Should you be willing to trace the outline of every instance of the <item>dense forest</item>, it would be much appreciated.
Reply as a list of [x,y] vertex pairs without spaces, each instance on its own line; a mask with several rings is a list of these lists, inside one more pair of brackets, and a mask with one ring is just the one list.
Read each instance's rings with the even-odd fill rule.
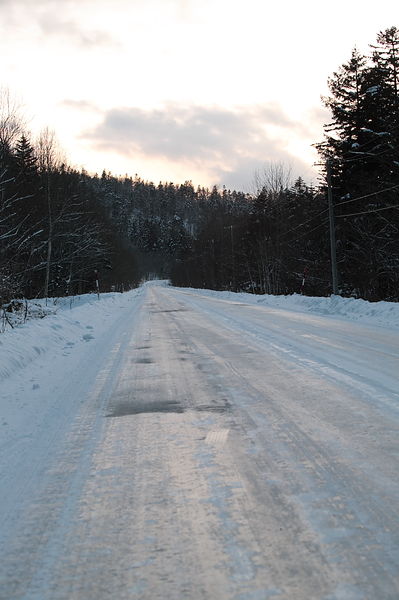
[[327,295],[332,292],[328,193],[328,179],[334,207],[339,294],[373,300],[399,300],[399,30],[394,27],[379,33],[368,57],[354,49],[349,59],[328,80],[330,95],[322,100],[331,113],[331,121],[325,125],[324,140],[314,143],[320,155],[320,184],[316,187],[308,186],[301,177],[291,182],[289,171],[283,164],[270,163],[258,177],[256,193],[250,194],[224,189],[194,188],[191,182],[154,184],[135,177],[116,177],[105,171],[100,176],[70,168],[61,157],[54,135],[46,129],[34,141],[24,127],[19,111],[8,92],[3,92],[0,101],[0,302],[8,302],[12,297],[59,296],[95,290],[97,279],[101,290],[128,289],[147,276],[170,278],[174,285],[248,291],[272,294],[303,293],[313,295]]

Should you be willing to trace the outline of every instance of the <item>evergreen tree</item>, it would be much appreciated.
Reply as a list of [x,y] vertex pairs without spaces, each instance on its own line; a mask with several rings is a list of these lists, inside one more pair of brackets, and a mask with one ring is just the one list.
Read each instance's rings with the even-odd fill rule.
[[399,107],[399,29],[395,27],[391,27],[384,31],[380,32],[377,36],[377,45],[370,45],[374,49],[373,56],[373,62],[384,74],[384,79],[387,85],[387,89],[390,89],[391,105],[391,109],[395,114]]
[[15,150],[15,158],[18,169],[18,176],[22,179],[28,182],[32,182],[34,178],[38,176],[37,160],[33,146],[30,143],[27,137],[23,134],[16,143]]
[[385,187],[399,183],[399,73],[399,31],[395,26],[379,33],[377,37],[377,45],[373,45],[373,68],[369,71],[377,79],[376,94],[378,98],[378,105],[379,129],[374,129],[375,134],[379,137],[378,152],[379,162],[382,169],[384,178],[382,182]]
[[330,96],[324,99],[325,104],[332,112],[332,122],[325,126],[326,136],[325,141],[317,146],[323,160],[332,159],[332,182],[337,222],[337,234],[338,264],[341,277],[341,291],[348,293],[355,293],[371,299],[379,299],[385,295],[397,277],[398,251],[394,243],[398,233],[398,222],[395,211],[389,207],[397,205],[397,187],[399,183],[399,161],[398,98],[397,94],[399,38],[397,28],[390,28],[377,36],[378,46],[374,46],[373,56],[368,60],[354,51],[350,61],[342,66],[329,80]]
[[[364,83],[366,58],[354,49],[349,61],[341,66],[328,80],[328,84],[331,95],[323,98],[324,105],[331,111],[332,119],[325,127],[326,136],[325,141],[316,146],[324,161],[332,159],[333,171],[332,175],[335,189],[343,194],[347,193],[347,182],[353,177],[354,157],[358,150],[364,146],[365,140],[365,134],[366,118],[362,109],[362,102],[364,91]],[[364,166],[361,157],[356,162],[356,168],[361,170]]]

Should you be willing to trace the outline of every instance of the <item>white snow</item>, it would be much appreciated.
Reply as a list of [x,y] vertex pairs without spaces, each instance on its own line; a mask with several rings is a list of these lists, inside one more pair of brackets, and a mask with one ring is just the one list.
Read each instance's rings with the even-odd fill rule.
[[126,308],[135,296],[140,293],[140,289],[123,294],[114,293],[102,294],[99,301],[96,294],[91,294],[59,299],[49,299],[46,306],[45,300],[36,300],[31,303],[32,307],[40,307],[49,315],[42,318],[34,318],[12,328],[6,325],[6,331],[0,335],[0,382],[34,361],[40,356],[47,356],[49,361],[57,354],[61,353],[67,348],[77,346],[76,351],[85,353],[85,342],[96,339],[108,329],[119,315],[121,309]]
[[[129,306],[133,298],[142,293],[142,287],[124,294],[114,293],[101,294],[99,300],[96,294],[87,294],[73,297],[50,299],[46,303],[43,299],[32,301],[31,306],[41,307],[48,315],[43,318],[34,318],[11,329],[6,326],[6,331],[0,334],[0,382],[43,355],[51,356],[77,344],[81,352],[85,351],[85,342],[92,340],[112,326],[112,321],[118,317],[120,310]],[[228,300],[234,300],[248,304],[258,304],[291,311],[311,313],[352,321],[360,321],[370,325],[399,328],[399,303],[387,302],[369,302],[361,299],[345,298],[339,296],[323,297],[314,297],[296,294],[288,295],[258,295],[249,293],[187,288],[180,288],[184,291],[194,294]],[[168,285],[169,281],[153,281],[145,283],[143,287],[150,285]]]
[[[97,339],[106,332],[120,315],[120,311],[128,307],[134,298],[141,294],[143,287],[123,294],[113,293],[101,294],[100,299],[94,293],[73,297],[48,300],[47,305],[44,300],[35,300],[33,305],[40,306],[49,314],[43,318],[29,320],[13,329],[9,327],[0,336],[0,383],[29,366],[35,376],[35,362],[39,357],[53,360],[55,356],[73,348],[74,353],[85,353],[87,349],[86,343]],[[351,321],[360,321],[368,325],[399,328],[399,303],[385,302],[372,303],[361,299],[345,298],[339,296],[323,297],[311,297],[299,294],[274,296],[188,288],[180,288],[188,293],[250,304],[261,304],[275,308],[298,312],[312,313]],[[143,285],[167,285],[169,282],[155,281]]]
[[[47,301],[47,307],[44,300],[34,302],[46,310],[47,316],[30,320],[0,334],[0,370],[1,414],[4,425],[14,424],[14,434],[21,425],[18,415],[29,424],[29,412],[38,410],[37,400],[45,405],[50,395],[43,392],[43,380],[50,389],[55,389],[58,380],[63,380],[92,356],[94,361],[107,352],[108,345],[116,326],[123,329],[124,313],[135,314],[134,305],[147,285],[168,285],[167,281],[155,281],[124,294],[112,293],[101,295],[99,300],[95,294]],[[309,297],[296,294],[285,296],[259,295],[187,288],[180,288],[185,294],[198,295],[252,305],[260,305],[291,312],[321,315],[336,320],[358,322],[368,326],[399,329],[399,304],[388,302],[371,303],[363,300],[336,296],[328,297]]]
[[[84,396],[95,379],[97,374],[112,354],[115,343],[121,340],[128,316],[133,318],[143,290],[139,288],[123,294],[103,294],[98,301],[97,295],[85,295],[80,297],[48,302],[47,311],[53,311],[45,318],[31,319],[14,328],[8,327],[0,336],[0,430],[4,447],[16,445],[19,439],[32,439],[31,454],[40,454],[37,441],[45,430],[47,436],[54,436],[61,423],[67,423],[73,420]],[[11,457],[0,457],[0,472],[3,466]],[[45,306],[45,301],[41,300],[34,303]],[[18,452],[14,458],[20,460]]]
[[[43,386],[48,386],[48,391],[56,389],[58,380],[64,380],[80,366],[89,360],[95,361],[110,351],[109,342],[116,327],[122,328],[126,313],[134,315],[135,305],[147,285],[168,285],[168,281],[152,281],[137,289],[123,294],[114,293],[102,294],[99,300],[95,294],[47,301],[47,306],[43,299],[34,302],[47,311],[48,317],[32,319],[0,334],[0,379],[1,417],[5,425],[15,424],[10,429],[3,427],[2,432],[15,433],[21,425],[20,416],[26,425],[30,423],[29,413],[39,410],[37,402],[43,403],[42,410],[51,398],[51,393],[44,393]],[[332,319],[344,321],[358,321],[366,325],[394,329],[399,328],[399,304],[388,302],[371,303],[363,300],[333,296],[328,298],[303,296],[297,294],[285,296],[260,295],[188,288],[180,288],[183,293],[203,296],[253,305],[260,305],[291,312],[298,312],[326,316]]]
[[[0,524],[1,570],[9,574],[8,591],[19,585],[18,598],[104,597],[155,598],[159,594],[123,587],[133,570],[149,587],[159,574],[153,548],[171,548],[160,557],[163,589],[168,597],[184,597],[163,574],[178,578],[184,556],[197,559],[191,537],[199,533],[199,544],[210,544],[209,582],[216,567],[235,574],[234,590],[256,590],[244,598],[268,597],[277,568],[257,570],[258,559],[290,573],[282,585],[301,584],[302,565],[315,564],[308,573],[332,573],[338,590],[323,598],[350,598],[338,588],[354,581],[354,599],[369,585],[374,598],[395,597],[378,591],[397,589],[397,517],[393,500],[397,497],[398,334],[399,304],[333,297],[273,296],[183,288],[151,289],[169,283],[154,281],[124,294],[89,295],[48,302],[45,317],[28,321],[0,334],[1,517]],[[188,410],[109,419],[109,407],[126,401],[142,404],[183,403]],[[257,537],[251,534],[259,528],[267,543],[260,559]],[[212,550],[215,537],[221,542],[224,554]],[[317,540],[324,552],[318,554],[309,540]],[[202,409],[220,405],[227,413]],[[196,562],[189,580],[194,583]],[[265,576],[265,588],[256,577]],[[291,562],[299,575],[292,577]],[[211,593],[209,597],[231,597]]]
[[258,295],[246,293],[237,293],[226,291],[200,290],[189,288],[180,288],[193,293],[228,300],[234,300],[248,304],[261,304],[275,308],[296,312],[312,313],[350,321],[360,321],[367,325],[399,328],[399,303],[387,302],[369,302],[361,299],[345,298],[339,296],[323,297],[314,297],[296,294],[288,295]]

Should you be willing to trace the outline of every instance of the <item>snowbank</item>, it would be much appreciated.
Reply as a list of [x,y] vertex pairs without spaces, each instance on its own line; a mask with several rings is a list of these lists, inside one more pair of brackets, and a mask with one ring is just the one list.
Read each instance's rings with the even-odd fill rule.
[[121,309],[126,308],[132,300],[142,293],[142,288],[122,294],[116,293],[101,294],[100,301],[95,294],[89,294],[76,297],[48,300],[47,305],[44,300],[34,301],[33,306],[45,307],[47,317],[30,319],[14,328],[8,327],[5,332],[0,334],[0,381],[6,379],[13,373],[46,353],[50,357],[67,349],[82,344],[100,336],[109,328]]
[[242,302],[248,304],[261,304],[275,308],[298,312],[312,313],[353,321],[359,321],[367,323],[372,326],[378,326],[399,328],[399,303],[386,302],[382,301],[373,303],[361,299],[345,298],[339,296],[323,297],[310,297],[297,294],[284,296],[260,295],[245,293],[238,293],[226,291],[202,290],[187,288],[179,288],[183,291],[228,300]]

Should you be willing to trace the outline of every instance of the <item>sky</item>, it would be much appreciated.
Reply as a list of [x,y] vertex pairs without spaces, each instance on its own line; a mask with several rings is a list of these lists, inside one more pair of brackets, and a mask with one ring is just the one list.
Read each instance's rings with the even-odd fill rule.
[[330,3],[312,0],[136,0],[0,0],[0,87],[7,88],[20,102],[33,137],[44,127],[54,129],[71,165],[101,174],[103,169],[118,175],[138,175],[145,180],[181,183],[190,180],[196,185],[224,185],[231,189],[252,191],[256,173],[261,173],[271,163],[281,163],[309,183],[317,179],[317,154],[311,145],[323,139],[323,124],[328,122],[329,114],[321,102],[321,96],[328,93],[327,78],[348,60],[354,46],[367,54],[378,32],[392,26],[399,26],[399,5],[397,0],[336,0]]

